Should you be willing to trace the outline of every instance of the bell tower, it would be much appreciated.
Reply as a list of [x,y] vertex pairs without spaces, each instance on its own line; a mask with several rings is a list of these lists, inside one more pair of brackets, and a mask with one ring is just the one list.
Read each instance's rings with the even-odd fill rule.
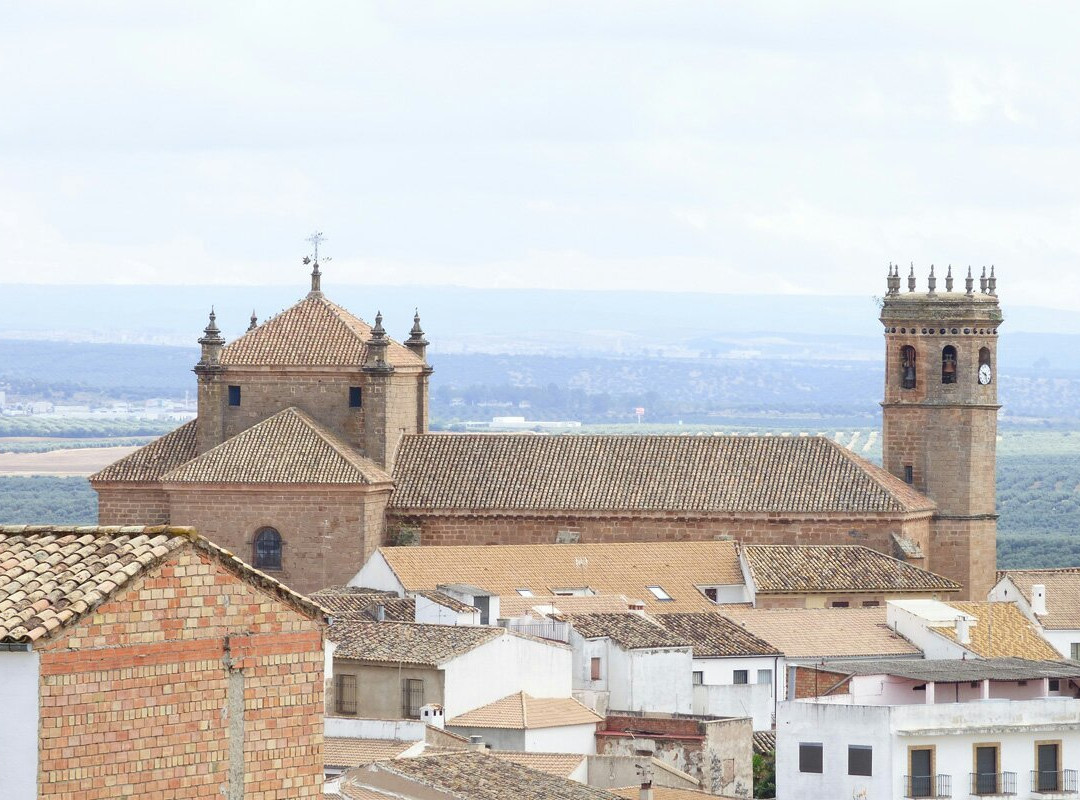
[[996,509],[995,492],[997,417],[997,330],[1003,319],[998,300],[994,270],[983,270],[977,290],[969,267],[964,290],[955,292],[951,266],[945,279],[945,291],[939,292],[933,266],[924,291],[917,291],[913,266],[907,280],[907,292],[901,291],[899,268],[890,266],[880,319],[885,328],[886,370],[883,409],[883,467],[935,501],[938,508],[931,522],[929,568],[962,583],[967,598],[982,600],[993,585],[996,567]]

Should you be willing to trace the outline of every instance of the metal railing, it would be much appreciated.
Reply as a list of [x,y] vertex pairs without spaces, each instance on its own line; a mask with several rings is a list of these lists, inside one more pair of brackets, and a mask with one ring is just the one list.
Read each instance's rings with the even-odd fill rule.
[[1036,794],[1073,793],[1078,792],[1078,775],[1077,770],[1066,769],[1068,770],[1050,771],[1031,770],[1031,791]]
[[992,795],[1016,795],[1017,774],[1013,772],[998,772],[996,773],[970,773],[970,793],[975,796]]
[[566,622],[552,620],[524,622],[512,619],[507,626],[509,630],[531,636],[567,643],[569,639],[570,625]]
[[951,775],[943,774],[923,776],[904,776],[905,798],[939,798],[952,797]]

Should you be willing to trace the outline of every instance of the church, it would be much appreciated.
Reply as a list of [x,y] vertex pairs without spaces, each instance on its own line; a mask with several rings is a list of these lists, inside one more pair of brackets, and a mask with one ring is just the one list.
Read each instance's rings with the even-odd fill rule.
[[913,268],[903,292],[898,268],[890,266],[880,316],[884,331],[883,468],[823,437],[448,434],[428,432],[429,346],[418,317],[401,343],[388,337],[379,313],[371,326],[324,296],[317,258],[305,299],[227,343],[212,313],[200,340],[197,418],[91,476],[101,525],[184,524],[302,593],[347,582],[377,547],[387,545],[509,544],[733,539],[750,544],[861,544],[958,581],[966,597],[983,599],[994,582],[996,563],[995,460],[997,432],[996,350],[1001,314],[993,271],[955,291],[951,269],[939,293],[932,267],[925,291],[918,291]]

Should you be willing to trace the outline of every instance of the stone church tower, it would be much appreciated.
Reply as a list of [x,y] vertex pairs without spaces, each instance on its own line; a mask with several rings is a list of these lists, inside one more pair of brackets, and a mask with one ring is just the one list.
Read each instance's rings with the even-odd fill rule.
[[995,491],[997,419],[997,333],[1003,319],[997,296],[995,274],[983,272],[977,291],[969,268],[963,291],[954,291],[951,267],[945,280],[945,290],[939,293],[932,266],[926,292],[917,291],[913,268],[903,293],[898,267],[890,268],[880,319],[884,326],[886,347],[886,372],[883,408],[883,464],[886,469],[932,499],[937,504],[930,531],[930,569],[962,582],[970,598],[984,599],[994,581],[996,565],[996,514]]

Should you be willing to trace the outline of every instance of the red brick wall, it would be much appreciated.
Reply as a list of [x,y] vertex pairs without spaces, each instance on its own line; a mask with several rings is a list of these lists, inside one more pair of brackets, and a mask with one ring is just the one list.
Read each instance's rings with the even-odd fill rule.
[[389,495],[389,489],[371,492],[353,487],[339,489],[327,486],[288,485],[278,489],[234,487],[217,488],[209,486],[170,488],[171,509],[170,524],[194,527],[202,535],[249,563],[253,562],[253,541],[255,533],[262,527],[273,527],[281,534],[283,541],[283,570],[272,574],[291,588],[306,593],[330,586],[348,583],[381,541],[383,512]]
[[169,501],[164,489],[159,486],[146,486],[110,484],[95,486],[98,496],[98,525],[156,525],[169,523]]
[[794,699],[798,699],[826,695],[849,694],[849,684],[845,683],[829,692],[828,690],[847,678],[846,674],[801,666],[795,667],[794,694]]
[[607,716],[600,730],[622,732],[629,730],[634,731],[647,731],[657,738],[665,736],[704,736],[704,730],[699,720],[664,717],[658,717],[616,714]]
[[274,598],[253,588],[193,548],[186,550],[89,615],[67,635],[41,648],[39,797],[108,800],[118,797],[219,798],[230,783],[229,762],[242,753],[247,800],[321,798],[322,786],[323,653],[321,627]]

